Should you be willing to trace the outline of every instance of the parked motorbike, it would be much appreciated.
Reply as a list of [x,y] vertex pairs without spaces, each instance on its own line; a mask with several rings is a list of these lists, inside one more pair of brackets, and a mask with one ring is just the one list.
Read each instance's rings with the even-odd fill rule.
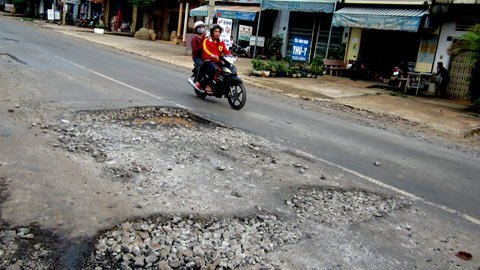
[[237,56],[248,57],[250,56],[250,49],[249,47],[243,48],[240,46],[234,43],[231,49],[232,54]]
[[95,15],[94,17],[90,19],[84,18],[77,19],[77,26],[81,27],[94,28],[95,26],[99,21],[99,20],[98,16]]
[[408,73],[407,73],[409,70],[407,64],[402,62],[403,63],[401,63],[393,68],[391,77],[390,78],[390,84],[400,88],[404,87],[405,80],[407,77]]
[[[221,66],[222,71],[220,73],[217,77],[217,79],[213,81],[213,85],[211,85],[213,92],[212,94],[209,94],[204,90],[197,87],[193,81],[197,79],[198,73],[198,69],[201,67],[195,67],[191,76],[194,80],[188,79],[189,84],[193,87],[196,95],[201,98],[204,98],[209,95],[219,98],[226,97],[231,108],[236,110],[240,110],[244,106],[246,102],[246,90],[241,79],[237,76],[237,70],[234,64],[237,60],[237,58],[230,56],[221,56],[220,59],[222,63]],[[202,84],[202,88],[204,87]]]

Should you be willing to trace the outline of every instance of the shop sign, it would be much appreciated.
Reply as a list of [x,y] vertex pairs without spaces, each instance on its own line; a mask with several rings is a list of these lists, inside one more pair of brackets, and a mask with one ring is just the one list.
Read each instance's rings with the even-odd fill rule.
[[223,29],[221,36],[221,38],[225,43],[228,46],[226,47],[230,47],[232,46],[230,37],[232,36],[232,31],[233,21],[232,19],[222,18],[218,18],[217,20],[217,24],[219,24]]
[[222,17],[234,19],[239,20],[250,21],[254,21],[256,16],[256,13],[254,12],[234,11],[228,10],[217,10],[216,14],[218,18],[219,17]]
[[[257,47],[264,47],[265,39],[265,37],[258,36],[257,43]],[[250,42],[249,44],[250,46],[254,46],[255,44],[255,36],[251,36],[250,38]]]
[[250,41],[250,37],[251,37],[253,31],[253,27],[249,26],[241,25],[239,25],[239,35],[238,40],[245,41]]
[[47,12],[47,19],[51,21],[56,20],[60,20],[60,11],[55,11],[55,13],[53,9],[48,9]]
[[291,56],[293,61],[299,61],[306,62],[308,61],[310,46],[310,40],[306,38],[294,37],[293,39],[292,54]]

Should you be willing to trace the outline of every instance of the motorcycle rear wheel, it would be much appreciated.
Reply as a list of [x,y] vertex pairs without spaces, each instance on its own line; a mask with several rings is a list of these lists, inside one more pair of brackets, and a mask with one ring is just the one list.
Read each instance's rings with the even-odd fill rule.
[[227,96],[228,103],[229,103],[232,109],[239,110],[245,105],[246,101],[246,90],[243,84],[244,83],[240,83],[233,85],[230,86],[229,92]]

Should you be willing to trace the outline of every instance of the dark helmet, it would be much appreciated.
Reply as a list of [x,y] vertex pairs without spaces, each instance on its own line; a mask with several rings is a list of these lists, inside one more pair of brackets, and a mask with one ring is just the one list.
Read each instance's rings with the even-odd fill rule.
[[210,36],[213,37],[214,30],[216,29],[220,29],[221,33],[223,30],[223,28],[218,24],[213,24],[210,28]]

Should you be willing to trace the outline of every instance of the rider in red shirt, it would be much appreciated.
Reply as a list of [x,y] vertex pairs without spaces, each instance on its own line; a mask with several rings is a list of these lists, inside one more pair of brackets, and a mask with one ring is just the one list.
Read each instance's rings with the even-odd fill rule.
[[206,91],[210,94],[212,93],[211,85],[216,76],[218,75],[221,70],[219,64],[221,63],[220,56],[230,54],[229,50],[225,44],[220,38],[223,28],[217,24],[213,24],[210,29],[210,36],[204,40],[203,47],[203,59],[206,65],[207,80],[205,82],[206,87]]
[[205,38],[205,24],[201,21],[197,21],[194,25],[194,35],[191,40],[192,54],[192,58],[195,64],[195,85],[199,88],[201,88],[201,85],[198,80],[200,78],[204,68],[202,67],[204,62],[203,59],[203,42]]

